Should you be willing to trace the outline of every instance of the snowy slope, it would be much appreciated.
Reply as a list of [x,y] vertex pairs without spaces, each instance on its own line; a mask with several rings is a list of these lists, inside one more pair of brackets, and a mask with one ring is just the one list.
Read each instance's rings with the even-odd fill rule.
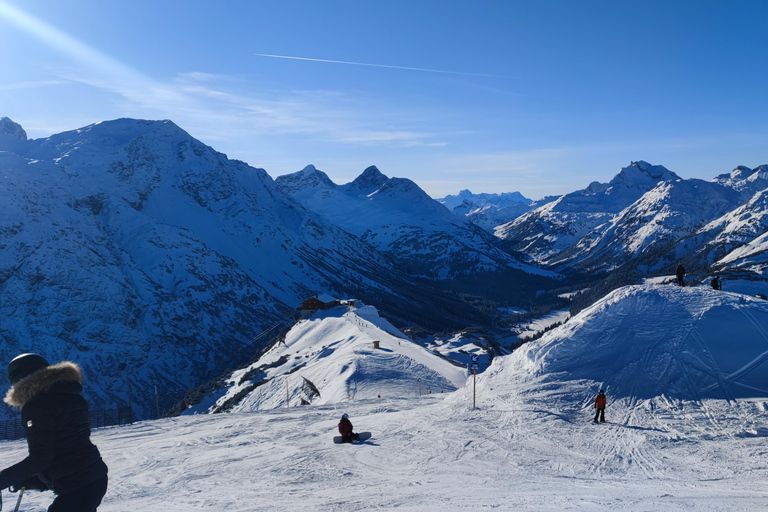
[[401,178],[388,178],[372,165],[352,182],[344,185],[336,185],[323,173],[311,165],[301,171],[276,178],[276,183],[280,189],[309,209],[320,214],[339,227],[360,237],[397,261],[399,268],[414,276],[436,279],[447,279],[484,272],[511,269],[520,269],[533,274],[551,276],[555,275],[523,264],[498,247],[498,241],[482,229],[451,213],[447,208],[431,198],[412,181]]
[[[228,411],[240,412],[271,409],[302,404],[331,404],[378,397],[405,397],[418,395],[420,391],[424,394],[452,391],[463,385],[467,377],[466,368],[456,366],[414,343],[386,320],[380,317],[373,306],[341,307],[319,312],[308,319],[299,321],[286,335],[284,341],[274,346],[251,365],[236,371],[227,379],[224,387],[216,390],[201,403],[188,409],[185,414]],[[374,348],[374,341],[379,341],[379,348]]]
[[594,182],[585,189],[565,195],[549,203],[539,207],[509,223],[496,228],[496,235],[508,241],[512,249],[526,254],[541,263],[547,263],[565,250],[571,247],[588,234],[593,229],[610,220],[617,214],[640,198],[660,182],[678,180],[678,176],[662,166],[656,166],[639,160],[624,168],[607,184]]
[[636,400],[660,397],[697,401],[706,398],[733,399],[737,398],[768,397],[768,301],[734,293],[720,292],[705,287],[685,288],[668,285],[645,285],[621,288],[538,340],[525,345],[490,371],[489,381],[497,378],[510,383],[524,381],[541,385],[547,382],[581,382],[588,389],[603,386],[612,397]]
[[[447,511],[477,509],[537,511],[687,511],[762,510],[768,497],[765,441],[768,436],[768,394],[750,385],[750,379],[764,379],[767,303],[728,293],[715,294],[702,288],[647,286],[621,289],[557,329],[506,358],[496,358],[490,370],[477,378],[477,409],[472,409],[472,382],[451,395],[357,400],[337,405],[314,405],[245,413],[185,416],[96,431],[93,436],[110,468],[110,489],[100,510],[228,511],[361,510]],[[371,431],[374,437],[360,445],[332,445],[340,415],[348,412],[357,431]],[[591,425],[592,401],[599,386],[607,388],[607,425]],[[3,443],[0,462],[4,466],[19,460],[26,450],[23,441]],[[31,492],[24,495],[25,510],[43,511],[52,496]],[[741,398],[714,398],[721,391]],[[731,334],[730,341],[718,343],[718,335]]]
[[469,327],[456,332],[445,334],[437,334],[415,331],[410,333],[411,338],[429,350],[455,362],[470,370],[473,357],[477,357],[478,373],[484,371],[491,363],[493,357],[508,353],[494,334],[483,329]]
[[164,407],[176,402],[184,391],[239,359],[239,346],[290,314],[300,301],[319,292],[351,287],[392,294],[390,287],[406,283],[388,259],[366,243],[319,218],[282,194],[264,171],[230,159],[198,141],[171,122],[124,119],[100,123],[44,139],[28,140],[21,127],[7,119],[2,119],[0,161],[0,361],[30,350],[43,353],[51,360],[73,359],[81,363],[92,386],[90,398],[95,407],[113,407],[127,402],[125,375],[116,370],[120,363],[128,364],[138,415],[154,409],[153,380],[158,382]]

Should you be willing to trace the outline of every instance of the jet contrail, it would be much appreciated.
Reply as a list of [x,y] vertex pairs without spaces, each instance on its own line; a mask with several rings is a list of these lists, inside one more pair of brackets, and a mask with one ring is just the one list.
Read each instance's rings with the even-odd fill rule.
[[450,71],[410,67],[377,64],[354,62],[322,59],[277,55],[255,53],[255,55],[265,57],[286,59],[307,61],[329,63],[376,67],[427,72],[460,75],[470,76],[503,78],[502,76],[498,75]]

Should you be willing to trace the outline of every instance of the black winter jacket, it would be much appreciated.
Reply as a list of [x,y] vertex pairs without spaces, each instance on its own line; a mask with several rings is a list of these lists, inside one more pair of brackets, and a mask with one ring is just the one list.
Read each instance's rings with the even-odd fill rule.
[[0,490],[10,486],[20,487],[24,486],[39,487],[39,479],[57,494],[69,492],[105,477],[108,471],[97,448],[90,440],[90,421],[87,402],[82,396],[82,376],[79,368],[75,363],[66,362],[49,366],[17,382],[8,392],[4,402],[20,408],[30,453],[24,460],[0,472]]

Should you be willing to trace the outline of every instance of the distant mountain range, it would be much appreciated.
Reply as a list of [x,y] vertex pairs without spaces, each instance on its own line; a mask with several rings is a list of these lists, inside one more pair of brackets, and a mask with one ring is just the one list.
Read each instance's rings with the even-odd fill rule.
[[164,407],[177,402],[186,390],[248,359],[291,321],[299,302],[321,293],[360,298],[396,320],[439,330],[492,323],[499,306],[531,306],[541,293],[569,284],[569,278],[596,279],[601,273],[621,269],[647,275],[668,272],[680,260],[692,271],[722,273],[735,285],[755,293],[765,288],[768,265],[768,165],[752,169],[740,167],[709,182],[682,179],[669,170],[640,161],[622,169],[612,181],[559,197],[530,201],[519,194],[473,194],[467,191],[435,201],[409,179],[387,177],[372,165],[350,184],[338,185],[313,166],[273,180],[265,171],[231,159],[198,141],[171,122],[118,119],[30,141],[22,127],[5,117],[0,120],[0,357],[3,361],[28,350],[42,353],[51,360],[73,359],[83,364],[93,408],[109,407],[127,402],[126,378],[131,381],[138,416],[147,418],[154,410],[154,383]]

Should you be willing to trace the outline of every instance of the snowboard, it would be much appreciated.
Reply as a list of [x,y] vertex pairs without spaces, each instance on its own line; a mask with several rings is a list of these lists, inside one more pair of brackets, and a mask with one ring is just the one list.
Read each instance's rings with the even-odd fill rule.
[[[368,439],[372,436],[370,432],[362,432],[357,435],[359,435],[359,439],[354,441],[349,444],[354,444],[366,441]],[[344,443],[343,443],[342,436],[336,436],[332,439],[335,444],[346,444]]]

